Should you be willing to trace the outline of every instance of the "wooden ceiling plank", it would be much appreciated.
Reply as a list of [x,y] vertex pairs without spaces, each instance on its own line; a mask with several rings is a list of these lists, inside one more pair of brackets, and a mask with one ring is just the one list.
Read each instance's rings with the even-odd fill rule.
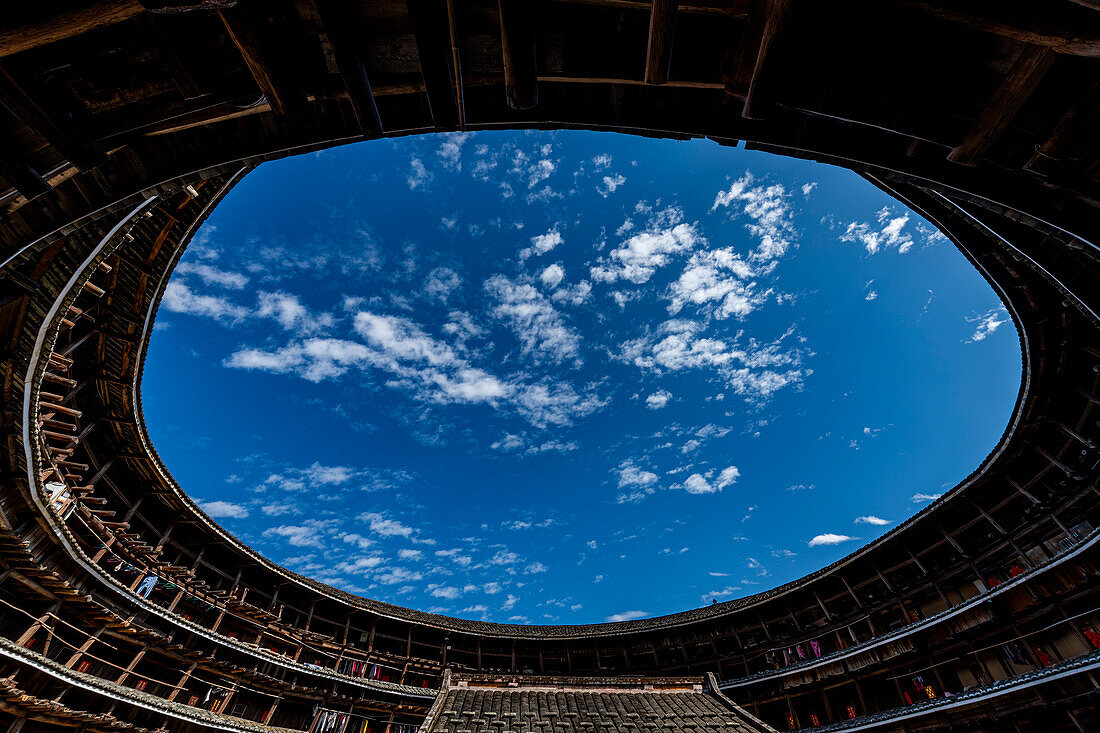
[[457,127],[460,119],[455,83],[456,76],[450,48],[450,32],[446,0],[406,0],[407,7],[416,42],[423,79],[434,123],[437,128],[448,129]]
[[645,83],[658,85],[668,83],[673,46],[673,39],[679,4],[678,0],[653,0],[649,28],[645,74]]
[[273,56],[267,49],[259,32],[257,19],[246,7],[239,6],[226,10],[219,10],[218,13],[232,42],[237,49],[254,80],[275,113],[282,116],[298,111],[304,104],[304,99],[298,91],[292,89],[281,79],[272,62]]
[[530,0],[498,0],[501,31],[501,39],[506,98],[510,109],[527,110],[535,107],[538,103],[537,56],[534,22],[534,9]]
[[368,138],[377,138],[383,135],[384,130],[357,38],[363,36],[355,31],[357,21],[346,12],[346,6],[333,0],[315,0],[315,5],[322,22],[323,28],[331,43],[336,64],[344,83],[357,121],[363,135]]
[[17,80],[7,69],[0,67],[0,100],[11,113],[40,136],[65,158],[81,170],[89,170],[106,161],[106,155],[97,143],[82,136],[74,128],[60,102],[47,99],[40,89],[36,96],[29,93],[24,84]]
[[990,101],[983,110],[960,144],[948,154],[948,160],[964,165],[970,165],[994,144],[1037,87],[1053,63],[1055,55],[1050,49],[1038,46],[1028,46],[1020,55]]
[[745,99],[742,116],[749,119],[765,119],[772,116],[775,108],[774,85],[770,83],[775,74],[781,55],[779,50],[782,38],[789,24],[791,14],[792,0],[757,0],[752,6],[749,17],[749,26],[755,26],[760,30],[750,33],[751,37],[759,34],[759,42]]

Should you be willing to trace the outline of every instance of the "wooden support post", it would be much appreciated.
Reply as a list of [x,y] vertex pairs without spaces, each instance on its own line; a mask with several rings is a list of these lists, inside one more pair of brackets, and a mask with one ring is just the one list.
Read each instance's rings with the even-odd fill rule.
[[193,662],[184,673],[168,698],[169,701],[174,701],[190,677],[197,665],[197,662]]
[[646,64],[644,81],[648,84],[662,85],[668,81],[676,19],[678,10],[678,0],[653,0],[650,17]]
[[446,0],[406,0],[410,20],[416,41],[421,70],[431,112],[435,126],[441,130],[458,127],[460,118],[458,96],[456,92],[457,79],[451,53],[450,30]]
[[73,124],[71,110],[62,109],[59,103],[50,104],[47,100],[34,98],[7,70],[0,67],[0,100],[12,113],[44,139],[74,165],[82,170],[94,168],[106,160],[106,155],[97,143],[80,135]]
[[533,3],[529,0],[498,0],[501,29],[501,42],[507,104],[513,109],[524,110],[536,107],[538,100],[537,73],[537,53],[535,37]]
[[87,652],[103,632],[105,627],[99,627],[69,658],[65,664],[66,668],[71,669],[76,665],[82,655]]
[[347,4],[336,0],[314,0],[332,48],[335,62],[342,78],[355,116],[362,134],[369,139],[380,138],[384,130],[364,62],[360,38],[362,34],[356,32],[357,22],[349,13]]
[[959,145],[948,154],[948,160],[965,165],[973,165],[975,160],[991,147],[1011,122],[1041,81],[1053,63],[1055,55],[1048,47],[1028,46],[1020,55],[1000,86]]
[[774,112],[774,79],[782,48],[781,43],[790,19],[793,0],[752,0],[749,12],[749,24],[742,42],[742,47],[738,49],[733,81],[734,85],[743,84],[747,86],[742,116],[751,119],[762,119],[771,117]]
[[125,669],[125,671],[114,681],[119,684],[124,684],[130,674],[144,656],[148,648],[148,645],[142,647]]
[[263,93],[274,112],[279,115],[286,115],[298,111],[304,107],[304,99],[299,90],[291,88],[281,76],[275,65],[274,59],[275,55],[269,51],[260,33],[258,20],[242,2],[237,7],[217,11],[232,42],[236,47],[259,89]]

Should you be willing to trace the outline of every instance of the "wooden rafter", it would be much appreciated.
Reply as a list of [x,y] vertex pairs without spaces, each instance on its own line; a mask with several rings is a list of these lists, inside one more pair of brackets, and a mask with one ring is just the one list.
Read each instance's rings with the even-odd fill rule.
[[458,97],[456,93],[456,76],[450,48],[450,33],[446,0],[406,0],[410,20],[416,41],[418,54],[426,92],[434,123],[437,128],[452,128],[458,125],[460,117]]
[[534,108],[538,102],[537,61],[533,8],[530,0],[498,0],[501,29],[501,42],[507,104],[513,109],[524,110]]
[[324,29],[332,46],[335,61],[345,85],[357,122],[363,135],[369,138],[381,137],[384,130],[360,47],[362,34],[357,32],[357,22],[347,11],[347,6],[335,0],[314,0]]
[[749,16],[749,27],[745,40],[749,45],[738,55],[746,69],[750,67],[742,115],[746,118],[759,119],[770,117],[774,111],[774,77],[780,62],[780,52],[782,38],[789,24],[793,0],[753,0]]
[[138,16],[137,20],[138,24],[153,50],[171,75],[173,82],[186,100],[195,99],[205,96],[205,92],[195,80],[180,55],[177,42],[162,28],[162,21],[154,14],[149,13]]
[[275,55],[270,52],[260,33],[258,20],[248,7],[243,4],[235,8],[217,11],[232,42],[237,49],[254,80],[276,114],[285,115],[299,111],[304,105],[304,99],[299,90],[292,88],[282,77],[274,62]]
[[960,144],[949,153],[948,159],[959,164],[970,165],[994,144],[1037,87],[1053,63],[1055,54],[1047,48],[1029,45],[1020,55],[990,101],[978,117]]
[[676,19],[678,11],[679,0],[654,0],[650,15],[645,78],[646,84],[663,84],[668,81]]
[[0,101],[21,121],[45,140],[64,157],[81,170],[87,170],[100,165],[106,158],[105,154],[97,143],[79,134],[72,123],[69,112],[61,109],[59,104],[49,104],[46,100],[31,94],[21,82],[6,69],[0,67]]

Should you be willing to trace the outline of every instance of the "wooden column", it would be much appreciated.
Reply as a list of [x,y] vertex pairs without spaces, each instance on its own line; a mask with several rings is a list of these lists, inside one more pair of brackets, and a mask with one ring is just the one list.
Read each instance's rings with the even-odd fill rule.
[[335,62],[343,79],[356,120],[363,135],[369,139],[381,137],[384,130],[363,59],[362,32],[356,19],[350,14],[350,4],[336,0],[315,0],[325,31],[331,43]]
[[460,82],[452,58],[450,25],[446,0],[405,0],[413,29],[426,93],[435,126],[440,129],[454,128],[459,125],[460,113],[457,87]]
[[534,23],[534,10],[532,0],[498,0],[501,30],[502,55],[507,103],[513,109],[524,110],[536,107],[538,100],[537,75],[537,54]]
[[751,52],[751,46],[747,50],[746,64],[751,59],[751,70],[742,114],[744,118],[763,119],[771,117],[774,112],[774,82],[780,62],[781,42],[789,23],[793,0],[752,0],[749,15],[749,31],[746,38],[759,39],[755,47],[755,57]]
[[676,19],[678,10],[678,0],[653,0],[650,17],[645,76],[644,80],[648,84],[663,84],[668,81]]

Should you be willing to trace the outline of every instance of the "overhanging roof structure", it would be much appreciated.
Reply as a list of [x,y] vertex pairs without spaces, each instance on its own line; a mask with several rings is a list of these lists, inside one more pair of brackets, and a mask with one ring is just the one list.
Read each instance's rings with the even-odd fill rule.
[[[0,677],[9,677],[0,713],[24,730],[145,728],[310,731],[342,714],[342,730],[412,729],[426,719],[447,669],[469,674],[657,677],[714,674],[719,688],[766,723],[782,730],[826,726],[847,730],[1086,730],[1097,726],[1097,559],[1100,440],[1100,137],[1097,133],[1100,12],[1092,0],[1000,1],[843,0],[828,4],[790,0],[269,0],[69,0],[8,7],[0,33],[0,425]],[[805,578],[743,599],[653,619],[581,626],[516,626],[450,618],[353,596],[274,565],[204,515],[159,459],[142,418],[140,380],[147,340],[168,278],[196,229],[237,181],[265,160],[383,136],[503,128],[580,128],[667,137],[699,137],[849,167],[938,225],[1002,298],[1020,337],[1024,376],[1011,421],[990,456],[944,497],[875,542]],[[163,581],[148,599],[134,591],[149,572]]]

